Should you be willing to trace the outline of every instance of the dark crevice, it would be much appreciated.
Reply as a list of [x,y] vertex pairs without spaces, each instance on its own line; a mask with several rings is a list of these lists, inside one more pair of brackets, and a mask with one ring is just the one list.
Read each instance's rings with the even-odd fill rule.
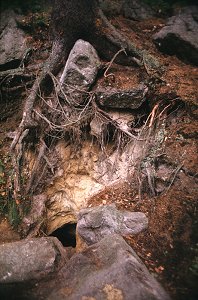
[[49,235],[56,237],[61,242],[64,247],[76,247],[76,223],[74,224],[66,224],[61,227],[57,229],[52,233]]
[[20,59],[16,59],[12,60],[4,64],[1,64],[0,67],[0,71],[4,71],[13,69],[18,68],[19,68],[21,61]]

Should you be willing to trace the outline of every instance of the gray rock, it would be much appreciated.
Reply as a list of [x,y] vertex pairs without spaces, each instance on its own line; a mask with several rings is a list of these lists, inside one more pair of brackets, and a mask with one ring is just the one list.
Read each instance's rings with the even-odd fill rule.
[[109,108],[116,108],[127,109],[127,108],[131,109],[135,109],[139,108],[146,99],[146,95],[148,91],[148,88],[144,85],[142,84],[138,86],[138,87],[131,90],[118,90],[114,88],[109,88],[104,90],[100,90],[96,91],[97,102],[98,101],[100,105]]
[[107,14],[112,16],[113,15],[117,15],[121,14],[125,16],[127,18],[135,20],[141,20],[150,18],[154,16],[154,11],[146,4],[142,1],[132,0],[99,0],[102,10]]
[[115,233],[123,235],[128,235],[132,234],[133,235],[139,233],[148,227],[148,220],[144,213],[138,212],[118,211],[114,203],[110,205],[108,205],[90,208],[85,209],[81,210],[78,216],[77,231],[81,238],[89,245],[99,242],[102,238],[108,235]]
[[107,125],[110,123],[106,120],[104,120],[100,118],[97,115],[95,116],[94,117],[90,123],[90,129],[91,129],[90,133],[91,135],[96,137],[98,139],[103,138],[101,137],[105,136],[105,133],[107,129]]
[[142,20],[152,18],[155,14],[154,10],[152,10],[152,8],[143,1],[131,0],[125,0],[124,3],[123,8],[124,16],[127,18],[135,20]]
[[0,69],[4,70],[15,67],[18,67],[25,54],[27,50],[26,39],[25,34],[22,30],[17,27],[16,16],[16,14],[12,11],[7,10],[2,12],[0,18],[1,18],[0,27]]
[[65,299],[69,300],[88,299],[93,299],[102,300],[106,299],[119,300],[146,300],[166,300],[171,299],[160,285],[150,274],[144,265],[133,250],[127,244],[122,237],[114,234],[103,239],[98,243],[91,246],[83,252],[75,255],[71,258],[69,262],[59,273],[57,280],[57,285],[49,297],[46,298],[49,300],[58,300]]
[[168,19],[167,24],[157,33],[153,36],[153,40],[161,51],[166,53],[170,55],[175,55],[186,62],[189,62],[193,64],[198,65],[198,33],[197,35],[198,29],[198,7],[194,6],[195,7],[188,7],[181,10],[179,14]]
[[48,238],[43,237],[41,238],[27,239],[11,243],[4,244],[0,245],[0,283],[19,283],[25,281],[30,281],[36,279],[40,279],[47,276],[47,275],[59,270],[61,266],[65,263],[65,258],[64,249],[61,244],[56,238],[52,237]]
[[90,134],[98,139],[102,139],[106,135],[108,131],[107,127],[112,121],[116,126],[116,127],[121,129],[123,132],[127,132],[130,133],[132,125],[134,124],[135,117],[131,113],[124,111],[119,111],[109,110],[108,113],[109,119],[102,119],[102,118],[95,115],[91,122],[90,123]]
[[113,16],[111,15],[118,15],[123,13],[123,8],[124,0],[99,0],[100,6],[104,12],[105,14]]
[[96,51],[91,44],[87,42],[82,40],[78,40],[71,51],[66,64],[62,75],[60,79],[61,88],[62,88],[60,96],[64,94],[67,96],[67,101],[74,104],[81,104],[84,93],[82,92],[87,92],[91,86],[94,82],[98,72],[98,69],[100,65],[100,61]]

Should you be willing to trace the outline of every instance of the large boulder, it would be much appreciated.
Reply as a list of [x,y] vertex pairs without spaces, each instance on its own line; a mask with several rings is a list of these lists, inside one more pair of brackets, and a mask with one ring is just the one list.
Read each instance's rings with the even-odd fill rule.
[[1,18],[0,27],[0,71],[18,67],[25,54],[27,50],[26,39],[25,33],[20,29],[18,28],[16,20],[17,16],[14,12],[14,11],[7,10],[2,12],[0,18]]
[[97,90],[96,93],[97,100],[100,105],[104,107],[110,108],[125,109],[135,109],[139,108],[146,99],[146,95],[148,91],[148,87],[142,84],[139,85],[139,86],[133,89],[129,90],[118,90],[114,88],[109,88],[111,87],[101,90]]
[[191,7],[183,8],[178,15],[169,18],[167,24],[157,33],[152,37],[155,43],[161,51],[170,55],[175,55],[186,62],[189,62],[193,64],[198,65],[198,21],[197,17],[198,13],[198,7],[196,6]]
[[114,203],[110,205],[108,205],[90,208],[85,209],[81,210],[78,216],[77,232],[83,240],[89,245],[99,242],[103,237],[111,235],[114,233],[120,234],[124,236],[130,234],[134,235],[140,232],[148,227],[148,220],[144,213],[138,212],[118,211]]
[[113,234],[114,235],[107,236],[99,242],[87,248],[84,252],[74,255],[69,262],[59,273],[57,277],[57,284],[50,296],[47,297],[48,300],[61,300],[65,299],[70,300],[86,299],[109,300],[129,300],[133,299],[138,300],[166,300],[170,299],[164,290],[156,280],[150,274],[144,265],[133,250],[124,240],[121,236]]
[[65,253],[64,249],[61,244],[56,238],[52,237],[48,238],[43,237],[39,238],[27,239],[15,242],[0,245],[0,284],[14,283],[18,283],[35,280],[39,280],[54,272],[59,270],[61,266],[65,263],[66,259]]
[[80,104],[83,100],[84,92],[87,92],[91,86],[94,82],[96,78],[100,64],[100,61],[96,51],[91,44],[83,40],[78,40],[71,51],[66,64],[60,80],[61,89],[60,94],[66,96],[69,102],[73,104]]

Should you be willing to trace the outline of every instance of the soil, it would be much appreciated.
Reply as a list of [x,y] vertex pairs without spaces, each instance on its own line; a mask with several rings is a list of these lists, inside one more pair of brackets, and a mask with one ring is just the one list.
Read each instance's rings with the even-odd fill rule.
[[[174,181],[166,187],[164,191],[155,196],[151,196],[148,192],[143,190],[140,201],[138,186],[133,179],[128,183],[116,186],[110,190],[106,190],[89,201],[89,206],[106,205],[114,202],[118,208],[131,211],[139,211],[143,212],[148,216],[149,222],[149,226],[147,230],[137,236],[126,237],[126,241],[131,245],[144,262],[148,268],[166,288],[174,299],[196,299],[197,295],[196,286],[196,277],[189,271],[192,267],[196,255],[197,239],[198,235],[197,220],[198,179],[197,172],[198,159],[197,154],[197,140],[196,138],[197,120],[191,117],[186,115],[186,110],[184,109],[177,112],[177,115],[171,115],[167,121],[167,132],[165,146],[163,149],[163,157],[159,159],[160,164],[164,164],[168,169],[170,165],[178,165],[182,168],[175,169]],[[171,171],[168,171],[169,175]]]
[[[163,193],[155,197],[143,192],[140,202],[138,187],[132,179],[130,183],[124,183],[120,186],[115,186],[109,190],[106,190],[89,201],[89,206],[103,205],[115,203],[118,208],[133,211],[140,211],[145,213],[149,219],[149,226],[147,230],[137,236],[126,237],[126,241],[131,245],[144,262],[150,271],[163,285],[174,299],[197,299],[196,283],[197,277],[189,271],[195,263],[197,237],[198,237],[197,221],[198,195],[198,183],[197,168],[198,162],[197,149],[197,130],[198,126],[196,109],[191,108],[198,103],[198,95],[197,91],[198,75],[197,68],[193,66],[185,64],[176,57],[163,55],[159,53],[152,42],[152,35],[162,27],[165,21],[161,19],[157,19],[137,22],[127,20],[122,17],[112,19],[112,23],[137,44],[140,48],[144,48],[157,57],[162,65],[167,67],[163,77],[166,84],[160,87],[155,95],[152,95],[153,99],[150,99],[151,105],[161,99],[165,100],[177,98],[182,99],[183,103],[177,104],[166,120],[166,141],[164,145],[164,154],[161,162],[166,156],[166,163],[181,166],[176,175],[173,183],[165,189]],[[113,64],[109,72],[112,76],[100,79],[97,84],[103,87],[109,86],[121,89],[129,89],[140,83],[142,79],[141,72],[129,67],[123,67]]]
[[[149,101],[150,109],[159,100],[179,99],[174,108],[167,113],[166,124],[166,140],[164,144],[163,154],[160,158],[160,163],[164,163],[166,171],[170,165],[174,170],[173,180],[168,184],[163,192],[152,196],[144,186],[141,191],[141,200],[137,183],[133,180],[120,186],[114,186],[110,190],[106,190],[89,201],[89,206],[102,205],[114,202],[118,208],[133,211],[142,211],[149,217],[149,226],[147,230],[137,236],[131,236],[125,238],[141,258],[149,269],[169,292],[173,299],[183,300],[196,298],[196,263],[195,258],[198,233],[197,228],[197,217],[198,182],[197,167],[198,163],[197,150],[197,98],[198,71],[194,66],[185,64],[173,56],[169,57],[158,52],[152,41],[152,35],[164,25],[165,19],[155,19],[147,21],[130,21],[120,17],[112,19],[112,23],[141,48],[147,50],[158,58],[160,62],[166,69],[162,79],[167,83],[158,89]],[[0,173],[1,177],[0,198],[1,203],[6,202],[9,185],[8,179],[11,169],[11,165],[9,157],[9,146],[11,142],[11,135],[16,129],[20,121],[24,97],[28,93],[27,89],[22,97],[17,101],[0,101],[0,112],[9,111],[5,118],[1,118],[0,141],[0,161],[3,167]],[[99,78],[97,85],[116,87],[120,89],[128,89],[138,83],[141,79],[141,75],[137,68],[124,67],[113,64],[109,71],[114,74],[113,78]],[[34,45],[35,51],[28,68],[33,70],[33,66],[38,66],[47,56],[44,41],[48,41],[46,35],[46,28],[35,27],[34,35],[29,37],[30,45]],[[18,240],[19,236],[16,230],[12,229],[5,217],[1,215],[0,222],[0,243]],[[36,73],[36,70],[31,72]]]
[[13,242],[19,240],[20,240],[20,236],[18,232],[12,228],[12,227],[6,218],[2,216],[0,216],[0,244],[11,242]]

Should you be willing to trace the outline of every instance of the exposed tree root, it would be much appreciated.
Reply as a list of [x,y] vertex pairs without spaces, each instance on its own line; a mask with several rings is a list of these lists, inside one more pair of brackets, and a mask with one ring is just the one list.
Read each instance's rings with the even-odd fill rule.
[[[148,54],[144,51],[138,49],[132,42],[128,40],[119,32],[115,28],[108,20],[100,9],[98,8],[96,18],[96,31],[91,30],[91,33],[95,33],[90,35],[90,42],[96,45],[96,49],[99,49],[100,52],[104,52],[105,48],[109,53],[105,52],[104,54],[108,59],[110,54],[112,59],[112,51],[116,50],[122,52],[121,49],[125,51],[124,56],[122,53],[122,57],[119,57],[119,62],[123,63],[134,64],[140,66],[147,65],[145,67],[156,71],[160,71],[160,66],[157,60]],[[25,105],[23,112],[23,117],[21,122],[16,136],[12,143],[11,147],[11,151],[13,151],[22,133],[25,129],[37,126],[36,122],[32,118],[32,112],[35,101],[39,93],[44,86],[47,80],[49,73],[56,75],[60,70],[66,60],[70,50],[75,41],[75,40],[70,39],[69,43],[60,39],[56,39],[53,44],[52,51],[50,56],[45,64],[43,69],[40,75],[35,82],[27,99]],[[126,53],[127,53],[129,57],[126,57]]]
[[33,184],[36,174],[37,171],[39,166],[41,163],[41,161],[45,153],[46,147],[46,145],[44,141],[42,141],[42,144],[40,146],[39,152],[35,163],[32,171],[31,176],[28,181],[26,188],[26,194],[28,194],[30,192],[32,184]]
[[[22,154],[18,152],[17,147],[21,148],[24,138],[28,133],[29,129],[41,126],[33,115],[33,111],[39,120],[45,123],[49,129],[48,132],[52,131],[69,131],[72,126],[80,128],[85,120],[89,119],[94,110],[101,114],[116,128],[121,131],[126,135],[133,139],[140,139],[128,131],[122,129],[113,121],[109,115],[97,107],[97,106],[89,94],[88,100],[84,108],[76,110],[66,105],[63,107],[60,103],[58,96],[56,103],[59,109],[58,115],[56,105],[51,107],[54,115],[47,116],[34,109],[35,103],[39,96],[42,97],[44,91],[48,88],[48,92],[52,90],[53,85],[55,89],[55,77],[59,72],[61,68],[64,64],[73,45],[78,38],[84,38],[94,45],[98,52],[107,59],[111,60],[109,66],[113,60],[123,64],[134,65],[138,67],[145,68],[147,73],[152,73],[153,69],[155,74],[159,74],[162,70],[157,60],[150,55],[145,51],[138,49],[132,42],[128,40],[119,32],[115,28],[108,20],[100,9],[95,9],[95,21],[94,28],[90,28],[89,24],[85,26],[86,32],[82,34],[80,24],[79,28],[68,33],[67,30],[71,30],[71,28],[75,28],[74,24],[68,28],[62,28],[65,34],[61,34],[58,30],[61,25],[57,22],[57,32],[55,27],[54,40],[51,53],[44,66],[43,69],[33,85],[24,106],[22,119],[16,134],[11,145],[11,150],[17,176],[17,180],[14,184],[14,189],[20,194],[20,162]],[[45,144],[41,142],[41,147],[39,151],[39,155],[26,188],[26,194],[30,191],[34,181],[38,167],[41,161],[45,157]],[[64,112],[68,109],[74,117],[70,117]],[[64,119],[64,125],[59,122]],[[46,106],[46,102],[43,104]]]
[[147,73],[152,74],[156,74],[158,77],[162,70],[160,64],[156,58],[150,55],[147,51],[138,49],[132,41],[128,39],[113,26],[109,21],[104,14],[101,9],[99,9],[97,18],[95,35],[92,42],[95,46],[97,50],[103,54],[106,58],[110,60],[115,53],[120,50],[124,49],[126,53],[122,53],[118,56],[116,61],[119,63],[129,65],[134,65],[145,68]]
[[11,145],[11,152],[13,152],[18,142],[20,137],[25,129],[35,127],[37,126],[37,123],[32,118],[32,113],[34,105],[35,102],[39,94],[46,82],[49,77],[49,72],[50,72],[55,75],[59,72],[64,62],[63,61],[63,57],[65,57],[64,52],[65,54],[64,44],[58,40],[53,43],[52,51],[50,56],[45,64],[43,69],[40,75],[35,82],[27,99],[23,110],[23,116],[16,135]]

